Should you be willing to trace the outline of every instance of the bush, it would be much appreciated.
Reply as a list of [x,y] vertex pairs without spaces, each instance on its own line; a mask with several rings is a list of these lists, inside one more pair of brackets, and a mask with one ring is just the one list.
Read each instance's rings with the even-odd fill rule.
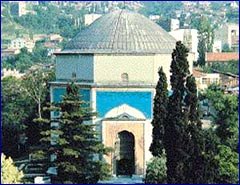
[[153,157],[147,165],[146,175],[144,180],[146,184],[163,184],[167,183],[167,174],[166,159],[166,155],[164,154],[163,156],[157,157]]
[[23,173],[18,171],[17,167],[14,166],[13,161],[10,157],[8,159],[3,153],[1,156],[1,184],[10,184],[15,183],[13,184],[20,183],[22,178],[23,178]]

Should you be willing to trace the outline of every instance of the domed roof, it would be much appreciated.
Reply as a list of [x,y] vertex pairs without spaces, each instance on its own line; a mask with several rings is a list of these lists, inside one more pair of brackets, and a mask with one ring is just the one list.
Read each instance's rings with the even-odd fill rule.
[[175,46],[176,40],[169,34],[158,25],[142,15],[132,12],[125,10],[118,10],[111,13],[105,15],[101,17],[94,22],[89,26],[83,30],[78,33],[72,40],[67,43],[64,49],[61,53],[172,53],[173,49]]

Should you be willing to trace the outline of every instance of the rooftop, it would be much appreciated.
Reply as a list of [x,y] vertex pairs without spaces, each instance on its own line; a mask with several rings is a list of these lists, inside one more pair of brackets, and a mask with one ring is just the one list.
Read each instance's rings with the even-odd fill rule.
[[171,53],[175,47],[176,40],[163,29],[155,23],[150,20],[142,15],[126,10],[118,10],[111,13],[105,15],[99,18],[89,26],[80,32],[67,44],[62,52],[55,54],[82,53],[153,53]]
[[225,53],[206,53],[206,61],[209,62],[224,62],[232,60],[239,60],[239,53],[235,52],[227,52]]

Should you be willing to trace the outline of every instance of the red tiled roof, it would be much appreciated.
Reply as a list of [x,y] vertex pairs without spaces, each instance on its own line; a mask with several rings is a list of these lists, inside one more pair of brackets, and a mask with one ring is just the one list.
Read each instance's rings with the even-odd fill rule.
[[206,53],[206,61],[209,62],[223,62],[233,60],[239,60],[239,53],[235,52],[227,52],[225,53]]

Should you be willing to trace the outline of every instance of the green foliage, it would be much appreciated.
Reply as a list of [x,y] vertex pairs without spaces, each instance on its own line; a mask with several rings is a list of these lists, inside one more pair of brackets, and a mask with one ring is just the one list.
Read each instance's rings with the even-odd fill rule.
[[238,9],[235,10],[229,9],[226,14],[226,16],[228,20],[228,22],[230,22],[238,24],[239,22],[239,13]]
[[202,35],[201,37],[200,35],[198,45],[198,51],[199,55],[197,60],[197,64],[201,66],[205,66],[206,61],[205,61],[206,45],[205,40]]
[[88,109],[84,108],[84,102],[80,100],[77,86],[73,84],[67,86],[67,94],[63,98],[63,100],[60,104],[62,114],[59,120],[60,122],[60,130],[63,133],[59,133],[58,152],[56,164],[58,168],[58,175],[59,179],[63,182],[68,181],[75,183],[95,183],[99,180],[102,173],[102,166],[104,162],[100,160],[94,160],[93,157],[97,155],[102,155],[106,154],[107,150],[98,138],[97,133],[94,129],[95,125],[91,124],[85,124],[83,120],[88,120],[92,117]]
[[201,17],[199,20],[198,29],[200,36],[202,36],[206,43],[206,52],[211,52],[212,50],[214,39],[214,30],[213,26],[209,20],[205,17]]
[[20,53],[15,56],[14,58],[10,58],[5,60],[3,60],[3,68],[17,69],[18,70],[21,72],[25,72],[27,70],[32,66],[38,64],[49,64],[53,63],[52,57],[48,56],[48,54],[47,48],[45,48],[41,42],[37,42],[34,48],[33,47],[33,52],[31,53],[25,48],[20,49]]
[[213,47],[214,37],[214,28],[210,21],[205,17],[201,17],[198,19],[195,20],[197,21],[196,23],[197,29],[199,32],[198,52],[199,53],[198,64],[198,65],[203,66],[205,65],[205,52],[211,52]]
[[109,180],[111,177],[111,166],[107,163],[102,163],[100,171],[101,171],[99,178],[99,180]]
[[1,154],[1,184],[18,184],[22,182],[23,175],[22,171],[18,171],[17,167],[14,166],[13,161],[10,156],[8,159],[4,154]]
[[220,145],[219,148],[219,155],[218,153],[217,158],[219,161],[219,172],[218,181],[219,183],[228,184],[238,184],[239,179],[238,178],[238,153],[234,151],[231,150],[231,148],[225,145]]
[[[78,11],[73,9],[69,7],[57,7],[48,3],[44,4],[40,3],[38,6],[34,6],[33,9],[36,13],[37,14],[27,14],[20,17],[16,17],[14,18],[15,22],[24,27],[29,29],[31,31],[29,32],[38,33],[44,33],[48,34],[53,33],[57,33],[61,34],[61,36],[69,38],[72,38],[81,28],[83,24],[81,20],[82,20],[83,14],[83,10]],[[75,18],[80,18],[80,28],[76,25],[74,23],[74,19],[77,19]]]
[[212,0],[211,5],[212,10],[217,11],[219,11],[223,6],[221,2],[213,1]]
[[45,69],[41,67],[38,68],[38,69],[30,71],[25,77],[23,80],[24,92],[25,90],[26,95],[36,103],[38,107],[38,117],[41,118],[42,116],[42,105],[46,98],[50,93],[48,87],[48,82],[54,80],[54,74],[53,70],[49,69]]
[[219,161],[216,156],[219,152],[218,145],[219,147],[220,142],[219,138],[216,134],[214,128],[210,128],[208,129],[204,129],[203,132],[203,136],[205,145],[204,158],[203,164],[204,168],[204,183],[209,184],[218,183],[217,177],[218,178],[219,176]]
[[218,126],[216,130],[217,135],[221,138],[222,145],[223,144],[229,146],[232,150],[237,151],[238,141],[238,97],[234,95],[224,94],[222,90],[214,89],[210,87],[204,94],[204,97],[208,99],[211,103],[215,110],[216,110],[217,114],[215,118],[215,124]]
[[188,133],[185,139],[187,139],[188,143],[185,147],[187,152],[189,156],[188,160],[185,163],[185,170],[184,168],[185,174],[184,174],[186,181],[186,182],[191,183],[197,184],[201,183],[205,183],[205,177],[204,154],[205,146],[202,128],[202,124],[200,120],[199,106],[198,103],[197,90],[195,78],[192,75],[187,77],[186,82],[186,95],[184,99],[185,105],[186,105],[185,112],[186,115],[188,119],[188,125],[186,122],[186,132]]
[[238,75],[239,73],[239,68],[238,70],[239,62],[240,61],[229,61],[226,63],[220,63],[222,62],[217,63],[213,63],[211,67],[211,68],[219,71],[222,72],[230,73]]
[[184,169],[184,161],[186,161],[188,157],[187,152],[185,148],[188,143],[186,128],[186,121],[187,123],[186,116],[182,113],[183,107],[183,103],[185,91],[185,80],[189,72],[189,65],[187,60],[188,50],[181,42],[176,42],[176,49],[173,50],[171,68],[170,72],[172,73],[170,81],[171,81],[171,85],[173,93],[169,98],[167,119],[166,122],[165,133],[164,137],[165,142],[164,143],[166,151],[167,157],[167,171],[168,183],[184,183],[185,181],[184,172],[183,167]]
[[[165,125],[164,144],[167,156],[167,182],[170,183],[216,183],[220,182],[218,178],[220,177],[219,171],[220,161],[218,156],[219,152],[218,144],[219,145],[222,137],[216,130],[211,128],[206,130],[203,130],[201,121],[200,121],[196,82],[193,76],[189,75],[187,57],[188,50],[178,41],[176,47],[172,55],[171,72],[172,72],[171,79],[171,83],[173,92],[169,99],[168,103],[167,116]],[[224,92],[217,90],[216,86],[212,86],[212,89],[216,89],[219,95]],[[218,100],[224,98],[221,96],[217,96],[215,93],[214,97]],[[215,103],[219,108],[223,108],[223,105],[216,102]],[[233,113],[237,109],[231,109]],[[211,92],[207,95],[214,95]],[[226,111],[226,114],[231,114]],[[235,134],[233,137],[237,138]],[[225,138],[226,142],[227,138]]]
[[39,63],[43,64],[45,63],[49,63],[51,62],[51,58],[48,55],[48,50],[45,46],[44,48],[44,41],[38,41],[35,43],[35,47],[33,48],[32,59],[35,63]]
[[171,30],[171,25],[170,27],[171,21],[171,19],[169,18],[160,18],[156,23],[161,27],[168,32],[172,31]]
[[166,155],[164,152],[162,155],[157,157],[153,157],[147,165],[146,174],[146,175],[144,180],[146,184],[166,184],[167,182],[167,174],[166,159]]
[[26,125],[28,123],[29,119],[29,115],[32,114],[33,108],[34,110],[34,105],[32,105],[32,101],[28,98],[24,92],[24,89],[23,89],[21,80],[17,79],[14,77],[6,77],[2,79],[2,106],[1,104],[2,112],[2,117],[1,121],[2,125],[2,148],[3,152],[14,157],[18,154],[19,135],[25,131]]
[[[213,166],[215,165],[217,170],[218,170],[217,175],[208,175],[215,178],[210,182],[225,183],[238,183],[238,152],[237,154],[239,128],[238,123],[238,97],[234,95],[225,94],[219,87],[215,86],[211,86],[204,92],[203,97],[208,99],[211,104],[211,106],[215,109],[216,113],[215,118],[214,116],[214,121],[217,127],[214,131],[215,137],[219,138],[214,147],[209,142],[210,148],[209,146],[208,152],[212,152],[210,154],[215,156],[215,160]],[[207,136],[206,139],[207,142]]]
[[160,3],[156,1],[152,1],[154,2],[143,2],[144,5],[140,11],[140,13],[142,13],[147,16],[152,15],[158,15],[167,17],[171,18],[170,17],[175,14],[173,13],[177,10],[180,10],[182,7],[182,3],[180,2],[176,2],[174,3],[166,1],[163,1]]
[[150,147],[150,151],[151,151],[153,156],[159,156],[162,154],[163,150],[163,140],[166,115],[167,115],[167,108],[168,96],[167,83],[167,79],[165,74],[163,71],[162,67],[161,67],[158,73],[159,75],[159,79],[158,83],[156,87],[156,93],[154,99],[153,118],[152,123],[153,127],[152,136],[153,139]]
[[216,131],[220,138],[221,138],[221,142],[226,145],[233,149],[235,151],[237,151],[238,141],[238,98],[237,96],[225,95],[222,100],[223,106],[224,104],[224,109],[222,109],[218,110],[218,115],[216,120],[216,124],[219,125]]
[[16,55],[15,61],[15,65],[14,68],[15,68],[21,72],[23,72],[27,69],[31,67],[33,65],[32,54],[29,52],[28,52],[27,48],[22,48],[20,51],[20,53]]
[[215,62],[210,66],[203,66],[201,67],[203,71],[204,72],[209,73],[213,73],[215,69],[216,70],[220,72],[227,73],[231,73],[237,75],[239,74],[238,65],[239,65],[239,61],[238,61],[233,60],[229,61],[225,63],[219,62]]
[[50,99],[49,85],[48,82],[54,79],[54,74],[52,70],[47,70],[39,69],[29,74],[25,74],[24,79],[17,79],[14,77],[6,77],[2,79],[2,142],[3,147],[2,149],[7,155],[11,155],[12,157],[16,157],[20,155],[24,155],[25,149],[19,149],[19,145],[21,145],[19,138],[21,134],[25,133],[28,138],[27,144],[31,146],[37,144],[40,136],[38,133],[40,128],[38,124],[33,123],[33,119],[38,113],[38,118],[42,113],[42,108]]
[[226,43],[225,43],[222,48],[222,52],[232,52],[232,51],[228,44]]
[[[44,151],[44,156],[48,156],[54,153],[57,157],[57,160],[49,164],[56,166],[58,174],[57,177],[57,181],[64,183],[68,182],[75,183],[97,183],[101,179],[105,179],[109,177],[110,168],[104,161],[101,160],[102,156],[108,153],[110,149],[104,147],[99,138],[98,132],[95,129],[96,125],[87,123],[84,121],[91,121],[92,116],[94,115],[87,107],[85,102],[81,100],[79,93],[78,87],[73,83],[67,86],[67,93],[63,96],[63,100],[60,103],[52,104],[49,108],[43,109],[49,111],[60,110],[61,114],[60,117],[49,120],[49,118],[35,120],[44,125],[41,133],[42,137],[41,142],[41,146]],[[59,123],[59,126],[49,128],[50,122]],[[50,147],[50,141],[52,145]]]

